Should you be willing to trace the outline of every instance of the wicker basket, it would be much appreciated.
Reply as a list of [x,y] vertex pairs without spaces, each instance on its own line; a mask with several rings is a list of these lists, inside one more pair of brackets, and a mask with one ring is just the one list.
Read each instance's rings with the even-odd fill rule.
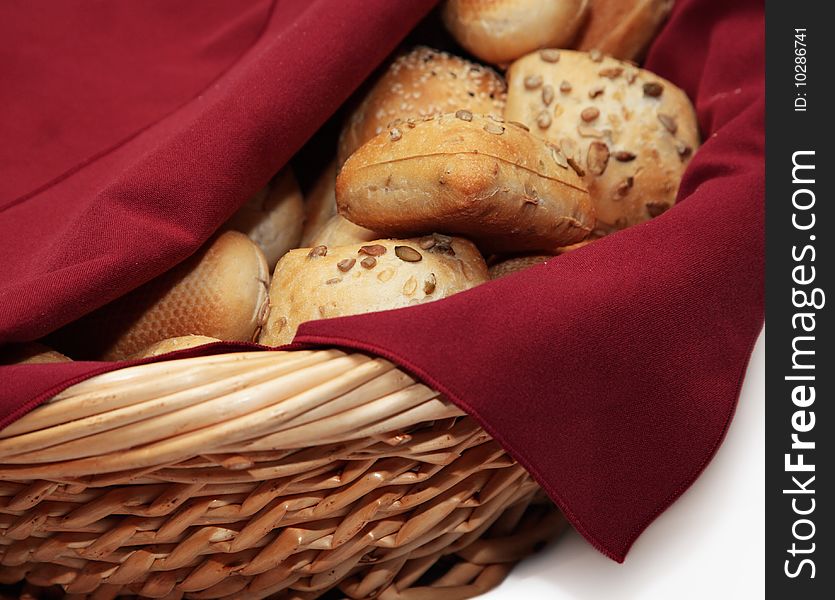
[[333,350],[285,352],[245,352],[176,360],[121,369],[77,384],[0,432],[0,581],[37,596],[42,587],[60,585],[67,598],[112,598],[125,595],[152,598],[298,598],[331,597],[435,600],[472,597],[498,584],[517,560],[557,535],[566,525],[524,469],[514,462],[474,421],[435,392],[385,360]]

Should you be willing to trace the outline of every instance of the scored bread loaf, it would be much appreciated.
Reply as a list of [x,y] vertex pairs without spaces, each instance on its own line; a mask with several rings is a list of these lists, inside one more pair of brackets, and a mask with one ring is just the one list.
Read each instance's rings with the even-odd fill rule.
[[699,143],[698,128],[694,109],[684,92],[673,84],[654,74],[596,52],[561,51],[557,60],[544,60],[540,53],[532,53],[513,63],[508,72],[509,89],[505,118],[520,121],[559,147],[566,157],[572,157],[585,172],[585,178],[597,215],[597,233],[603,234],[645,221],[662,213],[674,203],[682,175]]
[[304,219],[304,206],[300,189],[291,170],[287,168],[277,174],[269,185],[258,192],[229,219],[222,229],[238,231],[249,236],[263,251],[269,267],[272,268],[280,257],[290,249],[299,246]]
[[593,0],[590,5],[589,14],[578,36],[577,42],[573,47],[580,50],[589,50],[596,49],[606,54],[622,60],[639,60],[673,8],[674,0]]
[[475,113],[501,115],[503,109],[506,86],[501,76],[489,68],[422,45],[394,60],[346,122],[340,136],[338,151],[338,165],[342,165],[357,148],[384,130],[400,123],[406,128],[415,120],[463,108]]
[[329,246],[340,246],[366,242],[377,239],[381,237],[378,233],[362,227],[351,222],[337,214],[332,217],[311,241],[309,247],[321,245]]
[[291,342],[299,325],[307,321],[386,310],[430,302],[476,286],[488,280],[486,264],[474,245],[468,240],[435,234],[421,238],[400,240],[376,240],[369,243],[338,247],[317,246],[311,249],[292,250],[280,260],[275,270],[270,290],[271,313],[259,339],[262,344],[274,346]]
[[201,335],[228,341],[254,341],[269,312],[268,294],[269,272],[262,250],[246,236],[236,231],[227,231],[214,238],[187,260],[135,290],[65,328],[58,334],[59,348],[70,348],[67,354],[81,359],[122,360],[162,340],[185,335]]
[[587,11],[588,0],[447,0],[442,10],[442,15],[445,25],[459,44],[481,60],[499,65],[504,65],[534,50],[549,47],[566,47],[574,39]]
[[335,193],[336,163],[335,158],[327,166],[319,176],[309,193],[305,198],[305,217],[303,230],[299,247],[311,247],[314,239],[336,213]]
[[465,109],[417,123],[413,128],[392,128],[375,137],[351,156],[338,176],[336,189],[338,210],[348,220],[386,236],[403,237],[434,231],[463,235],[475,241],[486,251],[506,251],[549,250],[579,241],[586,237],[594,225],[594,215],[585,185],[572,167],[545,141],[532,135],[524,125],[475,115]]

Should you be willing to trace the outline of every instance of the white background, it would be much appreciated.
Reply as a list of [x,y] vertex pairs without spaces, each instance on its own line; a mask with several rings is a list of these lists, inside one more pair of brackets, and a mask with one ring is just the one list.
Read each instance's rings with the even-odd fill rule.
[[481,597],[487,600],[516,600],[523,598],[557,600],[666,600],[675,599],[744,600],[764,598],[764,492],[765,488],[764,445],[764,334],[761,334],[750,361],[736,412],[725,440],[712,461],[693,485],[639,537],[622,564],[618,564],[599,553],[578,534],[572,530],[537,554],[519,564],[501,586]]

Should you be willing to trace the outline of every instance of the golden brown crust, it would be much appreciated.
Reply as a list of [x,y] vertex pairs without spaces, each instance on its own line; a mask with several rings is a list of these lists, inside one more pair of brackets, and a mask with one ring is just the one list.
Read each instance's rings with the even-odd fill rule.
[[553,255],[549,254],[527,254],[503,258],[489,267],[490,280],[499,278],[520,270],[523,270],[535,265],[547,262],[559,255],[565,254],[588,245],[601,238],[597,236],[593,235],[580,242],[570,245],[561,247],[556,249]]
[[425,117],[464,108],[476,113],[502,115],[506,88],[503,78],[491,69],[452,55],[423,46],[419,46],[394,60],[361,103],[348,119],[341,133],[338,150],[338,165],[342,165],[357,148],[399,120],[405,123],[409,120],[420,120]]
[[544,263],[554,258],[552,255],[542,255],[536,254],[534,255],[525,255],[508,258],[494,264],[489,267],[489,275],[491,280],[497,279],[518,271],[523,270],[536,265]]
[[337,203],[340,213],[354,223],[391,237],[402,237],[436,231],[464,235],[490,251],[548,250],[582,240],[589,233],[594,223],[593,211],[583,182],[544,140],[530,134],[523,125],[459,111],[420,122],[413,128],[392,128],[369,141],[347,161],[337,179]]
[[642,57],[647,47],[667,18],[674,4],[674,0],[592,0],[588,17],[578,36],[578,40],[574,47],[580,50],[598,49],[605,54],[624,60],[637,60]]
[[[699,143],[698,129],[694,109],[684,92],[671,83],[654,74],[617,60],[594,53],[562,51],[557,62],[544,61],[537,52],[515,62],[508,71],[509,91],[505,117],[523,122],[536,132],[560,147],[565,155],[571,155],[586,172],[585,179],[597,212],[597,233],[603,234],[645,221],[660,214],[674,203],[681,177]],[[550,86],[553,93],[544,94],[544,86]]]
[[269,267],[272,268],[280,257],[290,249],[299,246],[304,220],[304,206],[300,189],[291,170],[287,168],[278,173],[270,184],[261,190],[234,214],[221,229],[238,231],[250,237],[263,251]]
[[334,158],[319,176],[310,192],[305,198],[305,221],[300,243],[300,247],[309,247],[314,239],[336,213],[335,192],[336,168],[336,161]]
[[332,217],[318,233],[316,237],[309,243],[307,247],[321,245],[330,246],[341,246],[362,243],[381,238],[380,234],[355,224],[337,214]]
[[386,310],[430,302],[473,287],[488,280],[487,269],[483,259],[473,244],[467,240],[436,235],[404,240],[377,240],[364,244],[328,248],[300,249],[289,252],[277,265],[270,290],[271,313],[259,339],[260,343],[273,346],[289,343],[293,338],[299,325],[306,321]]
[[568,253],[586,246],[598,240],[604,236],[597,234],[593,234],[584,240],[575,244],[570,245],[562,247],[557,249],[556,254],[560,255]]
[[575,37],[587,12],[588,0],[448,0],[441,11],[444,23],[455,38],[464,48],[480,59],[498,65],[504,65],[534,50],[552,47],[567,47]]
[[262,252],[247,236],[235,231],[228,231],[215,238],[189,259],[139,288],[70,326],[64,333],[67,343],[77,350],[73,355],[106,360],[121,360],[167,338],[189,335],[202,335],[228,341],[251,341],[256,338],[269,310],[268,297],[269,271]]
[[135,359],[153,357],[184,349],[196,347],[220,341],[219,339],[207,336],[199,335],[188,335],[165,339],[155,343],[130,357],[131,359]]

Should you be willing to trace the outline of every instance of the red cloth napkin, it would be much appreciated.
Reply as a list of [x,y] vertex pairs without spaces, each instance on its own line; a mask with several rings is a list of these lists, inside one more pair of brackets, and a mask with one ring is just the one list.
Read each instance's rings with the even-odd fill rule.
[[[750,351],[763,322],[764,218],[764,27],[761,1],[680,0],[668,25],[651,50],[646,66],[684,87],[695,101],[706,142],[689,167],[676,206],[661,217],[529,270],[435,303],[397,311],[308,323],[301,328],[296,342],[357,348],[391,358],[443,392],[471,414],[529,470],[577,528],[596,548],[620,562],[639,533],[692,483],[716,451],[731,420]],[[12,84],[0,84],[0,212],[0,343],[35,339],[139,285],[188,255],[251,193],[282,165],[429,8],[430,2],[288,0],[273,4],[199,1],[192,2],[103,3],[94,11],[88,1],[52,3],[48,13],[19,2],[0,5],[0,60]],[[72,382],[121,363],[77,363],[0,368],[0,427]]]

